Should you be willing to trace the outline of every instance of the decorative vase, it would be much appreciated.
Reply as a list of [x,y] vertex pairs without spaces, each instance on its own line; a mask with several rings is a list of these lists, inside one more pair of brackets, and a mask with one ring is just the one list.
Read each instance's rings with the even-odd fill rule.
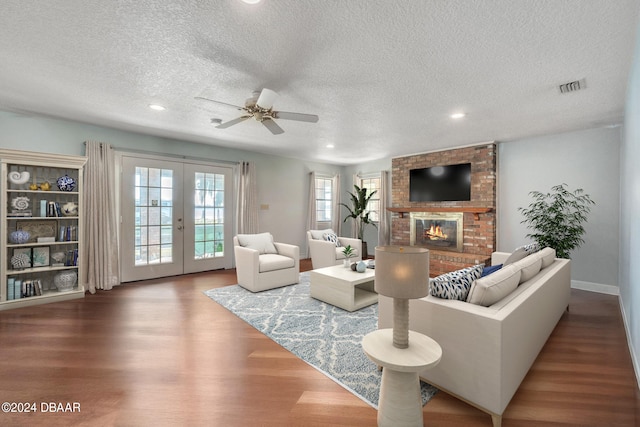
[[30,234],[28,231],[22,230],[18,230],[11,232],[9,235],[9,239],[10,243],[17,244],[23,244],[28,242],[30,238]]
[[78,214],[78,205],[74,202],[68,202],[61,206],[62,215],[67,216],[77,216]]
[[72,270],[66,270],[62,271],[54,276],[54,283],[57,289],[61,292],[70,290],[74,288],[77,282],[77,273]]
[[357,272],[362,273],[363,273],[366,271],[367,265],[364,261],[359,261],[356,266],[356,268]]
[[67,175],[62,176],[57,179],[57,184],[58,188],[62,191],[73,191],[75,187],[76,181],[72,178]]
[[350,268],[350,263],[351,265],[349,258],[345,258],[343,261],[343,266],[346,268]]

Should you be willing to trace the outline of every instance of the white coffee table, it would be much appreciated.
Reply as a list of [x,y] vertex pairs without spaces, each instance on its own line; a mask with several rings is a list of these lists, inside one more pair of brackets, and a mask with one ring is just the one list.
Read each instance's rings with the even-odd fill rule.
[[341,265],[327,267],[310,271],[310,292],[312,297],[348,311],[355,311],[378,302],[378,295],[374,290],[374,278],[375,274],[374,270],[368,268],[362,273],[356,272]]

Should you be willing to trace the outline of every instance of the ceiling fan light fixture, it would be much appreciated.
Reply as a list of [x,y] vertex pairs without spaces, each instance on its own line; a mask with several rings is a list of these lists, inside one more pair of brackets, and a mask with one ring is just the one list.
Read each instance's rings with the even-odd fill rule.
[[273,104],[278,96],[278,95],[275,91],[265,88],[260,92],[260,94],[256,103],[257,106],[266,110],[272,109]]

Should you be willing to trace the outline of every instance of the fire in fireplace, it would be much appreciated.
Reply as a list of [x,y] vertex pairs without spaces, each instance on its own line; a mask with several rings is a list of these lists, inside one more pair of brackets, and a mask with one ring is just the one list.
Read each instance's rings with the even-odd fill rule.
[[459,252],[463,252],[463,213],[458,213],[413,212],[410,216],[410,244],[416,246],[421,246],[436,250],[441,250]]

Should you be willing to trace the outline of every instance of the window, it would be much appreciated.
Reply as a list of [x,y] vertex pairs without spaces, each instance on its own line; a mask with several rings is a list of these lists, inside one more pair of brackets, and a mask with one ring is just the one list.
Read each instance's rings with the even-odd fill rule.
[[330,178],[315,178],[315,185],[316,207],[316,222],[331,222],[332,218],[333,188],[333,180]]
[[369,214],[370,221],[379,222],[380,200],[380,178],[378,175],[377,177],[365,178],[360,178],[360,188],[367,188],[367,196],[371,194],[373,191],[377,191],[371,198],[367,206],[367,211]]

